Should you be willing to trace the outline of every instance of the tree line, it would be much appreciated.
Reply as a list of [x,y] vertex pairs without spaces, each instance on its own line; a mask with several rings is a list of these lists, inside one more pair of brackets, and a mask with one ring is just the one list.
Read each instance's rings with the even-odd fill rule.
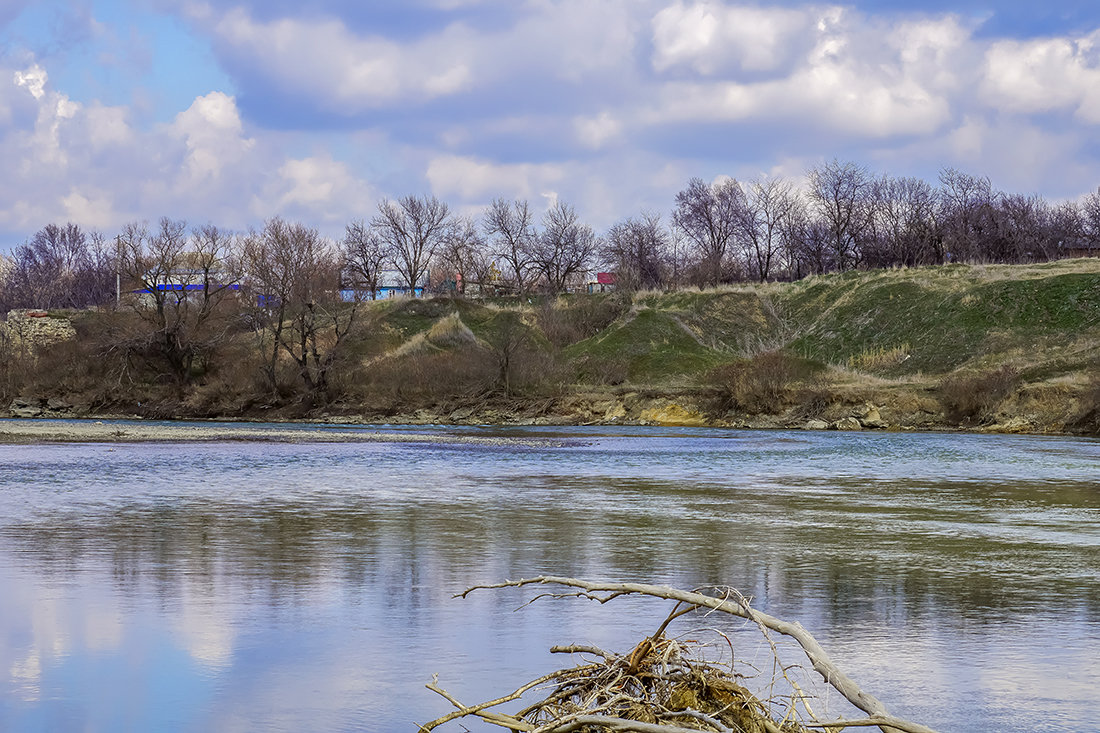
[[340,242],[330,241],[304,224],[271,219],[258,231],[231,233],[209,224],[189,231],[184,222],[164,218],[153,230],[143,223],[128,224],[113,238],[71,224],[49,224],[20,246],[0,269],[0,311],[16,308],[78,308],[111,304],[121,294],[169,285],[246,287],[274,300],[290,286],[285,277],[305,277],[310,291],[345,289],[355,297],[372,298],[389,285],[465,294],[560,293],[576,287],[594,269],[615,272],[619,289],[698,287],[750,280],[791,280],[834,271],[961,262],[1037,262],[1100,251],[1100,190],[1079,200],[1053,204],[1038,196],[998,192],[987,178],[945,168],[936,186],[918,178],[875,175],[862,165],[834,160],[810,169],[801,185],[782,177],[707,182],[695,177],[677,194],[670,216],[648,211],[617,222],[599,237],[567,203],[556,203],[539,217],[527,201],[493,200],[478,218],[455,216],[445,202],[428,195],[381,201],[373,218],[350,221]]
[[[556,203],[539,215],[527,201],[495,199],[476,217],[459,216],[435,196],[411,196],[380,202],[374,216],[349,222],[339,242],[322,236],[316,228],[277,217],[248,232],[232,232],[211,224],[194,227],[167,217],[154,224],[132,221],[111,237],[73,224],[49,224],[0,261],[0,314],[15,308],[58,309],[106,308],[95,321],[90,360],[108,370],[100,377],[121,385],[150,380],[182,396],[211,374],[248,373],[252,394],[270,395],[276,405],[293,393],[321,403],[329,397],[340,358],[362,358],[373,315],[361,305],[392,285],[468,297],[562,293],[579,287],[595,268],[615,273],[619,290],[701,287],[744,281],[792,280],[833,271],[960,262],[1037,262],[1100,251],[1100,191],[1064,204],[994,190],[988,179],[945,168],[936,186],[919,179],[873,175],[860,165],[833,161],[811,169],[802,183],[775,177],[749,181],[692,179],[677,195],[669,216],[647,211],[621,220],[599,235],[567,203]],[[508,394],[515,360],[528,344],[526,327],[514,312],[502,310],[481,347],[503,393]],[[0,394],[15,390],[15,352],[10,331],[0,328],[0,377],[11,383]],[[553,322],[543,328],[555,344]],[[33,375],[33,359],[19,368]]]

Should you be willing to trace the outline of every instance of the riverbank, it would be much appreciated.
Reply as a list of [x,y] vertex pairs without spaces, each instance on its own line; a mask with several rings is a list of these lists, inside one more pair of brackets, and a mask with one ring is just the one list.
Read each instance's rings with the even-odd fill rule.
[[215,333],[189,333],[192,359],[185,375],[171,370],[138,311],[50,313],[34,322],[71,322],[63,340],[22,338],[0,353],[0,417],[47,418],[130,416],[153,420],[211,420],[344,422],[362,424],[554,425],[639,424],[759,428],[918,430],[1100,435],[1100,258],[1015,266],[960,265],[833,274],[787,283],[746,284],[699,291],[649,292],[479,300],[447,298],[401,299],[362,304],[336,345],[335,331],[318,334],[324,374],[279,352],[267,352],[246,320],[227,318]]

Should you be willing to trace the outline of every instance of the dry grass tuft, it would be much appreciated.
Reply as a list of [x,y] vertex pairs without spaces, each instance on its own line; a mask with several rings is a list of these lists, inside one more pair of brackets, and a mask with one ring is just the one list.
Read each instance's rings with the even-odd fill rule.
[[851,368],[866,371],[874,371],[884,369],[899,365],[910,357],[911,348],[908,342],[892,347],[876,347],[865,349],[856,355],[849,357],[847,365]]

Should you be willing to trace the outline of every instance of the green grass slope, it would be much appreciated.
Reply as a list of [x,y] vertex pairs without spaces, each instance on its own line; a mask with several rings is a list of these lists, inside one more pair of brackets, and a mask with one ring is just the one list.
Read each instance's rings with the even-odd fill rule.
[[893,351],[902,357],[893,362],[884,359],[881,371],[893,376],[921,373],[942,374],[961,368],[984,368],[1007,363],[1016,367],[1053,373],[1083,368],[1100,357],[1100,260],[1073,260],[1036,266],[953,266],[827,276],[785,286],[778,293],[792,332],[796,334],[787,346],[800,355],[840,366],[876,362],[865,357]]
[[[580,383],[627,383],[656,388],[694,383],[712,367],[777,349],[799,358],[857,373],[902,380],[936,378],[955,372],[1011,366],[1029,381],[1088,371],[1100,365],[1100,259],[1031,265],[959,265],[824,275],[792,283],[773,283],[667,293],[642,292],[624,301],[624,294],[579,296],[526,306],[524,318],[534,334],[531,344],[551,352],[556,342]],[[383,323],[403,341],[428,332],[442,319],[458,316],[481,341],[491,340],[500,308],[471,301],[439,299],[388,304]],[[593,334],[575,341],[545,330],[553,323],[555,328]],[[547,308],[558,315],[548,319]]]

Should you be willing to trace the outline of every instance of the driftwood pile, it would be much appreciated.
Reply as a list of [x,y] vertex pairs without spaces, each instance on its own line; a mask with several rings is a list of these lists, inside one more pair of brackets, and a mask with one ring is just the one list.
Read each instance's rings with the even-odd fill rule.
[[[581,655],[581,664],[544,675],[495,700],[467,706],[433,681],[426,686],[456,706],[452,713],[419,726],[420,733],[426,733],[457,719],[475,717],[509,730],[530,733],[601,733],[605,731],[644,733],[806,733],[875,726],[885,733],[934,733],[933,729],[891,716],[883,705],[838,670],[814,638],[800,624],[787,622],[753,609],[746,598],[730,587],[691,591],[639,583],[600,583],[562,577],[540,577],[466,589],[461,598],[478,589],[548,585],[572,590],[542,593],[534,598],[584,597],[604,603],[624,595],[639,595],[674,601],[676,605],[656,631],[623,655],[582,645],[552,647],[551,652]],[[722,631],[712,630],[708,641],[693,633],[693,639],[672,638],[665,633],[672,621],[694,611],[729,614],[746,620],[757,628],[774,655],[772,694],[764,700],[746,686],[746,679],[736,671],[732,642]],[[813,711],[813,695],[804,692],[791,670],[807,670],[806,664],[787,665],[780,661],[774,634],[796,641],[814,673],[867,717],[829,720]],[[499,712],[500,706],[517,701],[535,690],[540,698],[513,713]],[[716,641],[729,649],[730,662],[708,661]]]

